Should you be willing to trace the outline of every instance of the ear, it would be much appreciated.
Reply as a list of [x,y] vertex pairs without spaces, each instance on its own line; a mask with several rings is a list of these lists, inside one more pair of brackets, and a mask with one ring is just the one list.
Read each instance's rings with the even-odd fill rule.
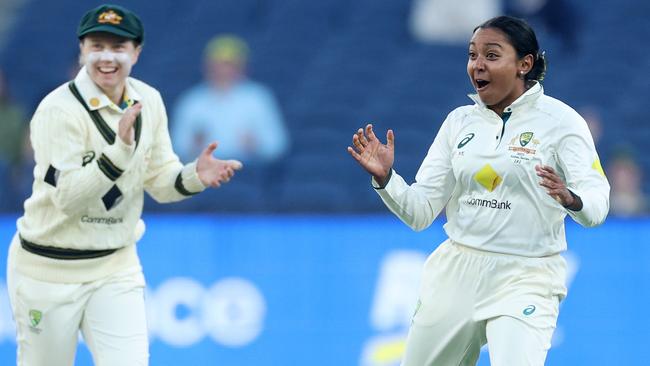
[[142,45],[137,45],[134,50],[134,52],[132,58],[132,65],[134,65],[138,62],[139,56],[142,50]]
[[525,56],[518,60],[518,73],[524,75],[531,71],[534,63],[534,59],[532,54],[529,54]]
[[85,62],[83,52],[83,38],[79,43],[79,49],[78,64],[82,67]]

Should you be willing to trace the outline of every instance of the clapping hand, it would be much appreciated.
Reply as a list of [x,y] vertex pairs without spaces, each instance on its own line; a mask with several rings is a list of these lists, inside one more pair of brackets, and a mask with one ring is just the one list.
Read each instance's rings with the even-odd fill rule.
[[127,109],[118,123],[118,135],[121,140],[127,145],[132,145],[134,141],[135,137],[135,133],[133,127],[136,120],[142,109],[142,103],[136,103]]
[[236,170],[240,170],[244,165],[238,160],[221,160],[213,157],[213,153],[217,147],[217,142],[213,142],[201,153],[197,161],[197,172],[200,179],[204,186],[218,187],[223,183],[227,183],[233,176]]
[[351,156],[369,173],[370,173],[381,186],[385,185],[394,162],[394,134],[392,130],[388,130],[386,135],[387,143],[383,144],[375,135],[372,128],[372,124],[368,124],[365,129],[360,129],[353,135],[352,140],[354,148],[349,146],[347,149]]

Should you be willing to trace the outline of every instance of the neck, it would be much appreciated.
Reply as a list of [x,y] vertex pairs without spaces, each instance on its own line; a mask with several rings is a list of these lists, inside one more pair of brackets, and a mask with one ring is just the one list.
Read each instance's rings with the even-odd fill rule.
[[503,114],[503,110],[506,108],[502,106],[488,106],[488,108],[494,111],[497,115],[501,117]]
[[106,96],[108,96],[111,101],[117,105],[120,105],[122,101],[125,89],[125,85],[123,84],[115,87],[110,90],[108,90],[102,89]]
[[528,84],[521,83],[521,85],[517,86],[513,93],[498,103],[487,107],[492,110],[500,116],[502,116],[504,109],[511,105],[513,103],[526,92],[529,88]]

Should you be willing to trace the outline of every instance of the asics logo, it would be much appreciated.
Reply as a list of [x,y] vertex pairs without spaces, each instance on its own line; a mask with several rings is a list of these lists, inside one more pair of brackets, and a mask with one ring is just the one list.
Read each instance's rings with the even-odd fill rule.
[[529,305],[523,310],[523,314],[526,316],[528,316],[534,313],[536,309],[537,308],[533,305]]
[[470,133],[466,135],[465,136],[459,143],[457,147],[458,149],[462,148],[474,138],[475,134],[474,133]]

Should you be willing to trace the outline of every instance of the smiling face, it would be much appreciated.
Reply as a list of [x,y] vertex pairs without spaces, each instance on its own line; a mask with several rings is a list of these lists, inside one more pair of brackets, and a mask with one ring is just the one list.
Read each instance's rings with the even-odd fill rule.
[[473,85],[482,101],[492,110],[501,115],[504,109],[525,92],[524,75],[530,71],[533,63],[532,54],[519,58],[515,49],[505,34],[496,28],[479,28],[475,32],[469,44],[469,56],[467,66],[467,72]]
[[83,38],[80,43],[81,63],[85,65],[91,78],[110,99],[118,103],[123,94],[126,80],[130,73],[133,65],[137,62],[142,47],[136,45],[132,40],[106,33],[91,33]]

